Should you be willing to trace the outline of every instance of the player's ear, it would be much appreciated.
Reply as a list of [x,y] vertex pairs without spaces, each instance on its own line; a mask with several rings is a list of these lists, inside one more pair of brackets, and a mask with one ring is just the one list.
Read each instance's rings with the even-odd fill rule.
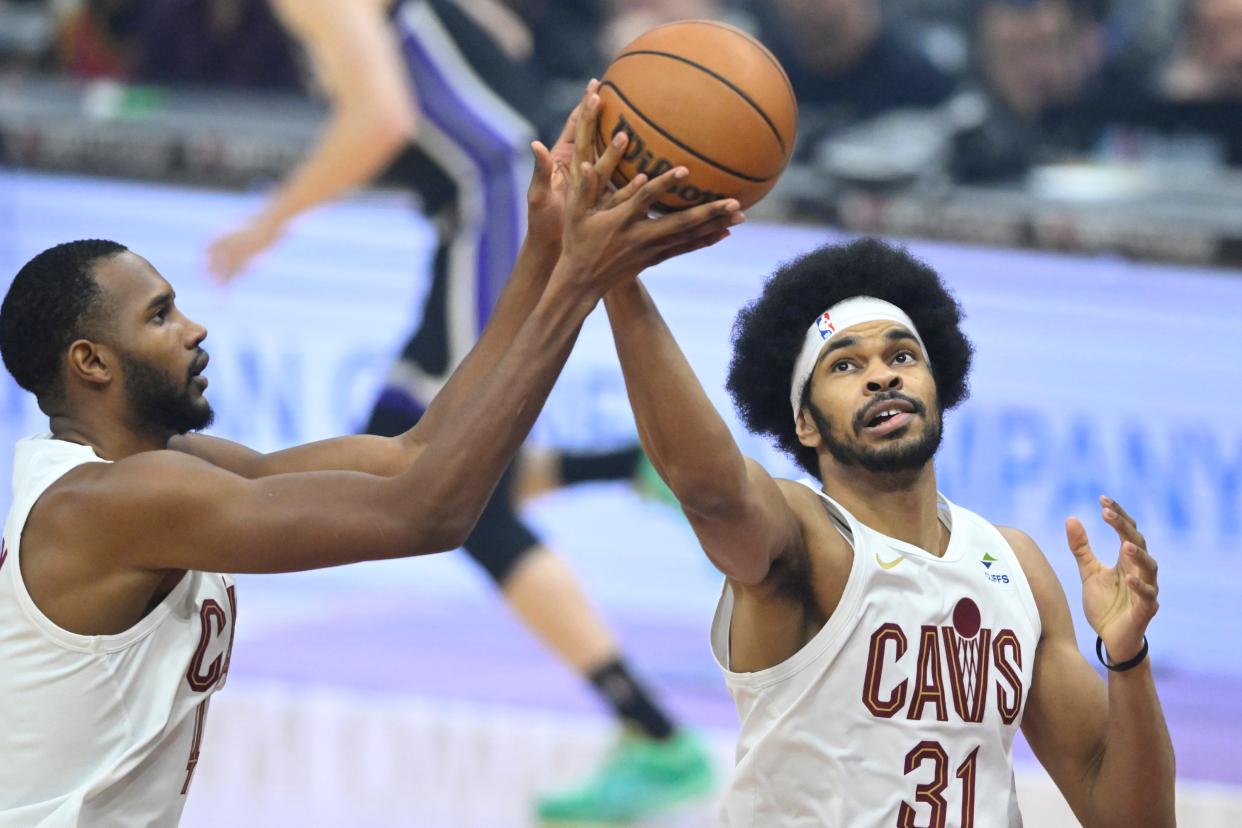
[[818,448],[822,440],[819,429],[812,416],[808,406],[803,406],[796,417],[796,436],[801,444],[809,448]]
[[112,381],[117,360],[109,348],[97,342],[85,339],[78,339],[69,346],[67,357],[67,369],[69,374],[88,384],[103,387]]

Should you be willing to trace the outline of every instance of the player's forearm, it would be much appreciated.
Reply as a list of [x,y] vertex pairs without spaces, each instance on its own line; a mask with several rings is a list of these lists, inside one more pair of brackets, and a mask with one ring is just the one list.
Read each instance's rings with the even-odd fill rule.
[[1109,712],[1105,741],[1091,793],[1091,822],[1088,828],[1119,826],[1171,826],[1175,825],[1174,806],[1175,759],[1171,742],[1156,690],[1149,660],[1123,673],[1110,673],[1108,682]]
[[412,137],[414,128],[413,110],[387,108],[364,101],[356,104],[343,104],[335,111],[314,149],[294,171],[257,218],[277,232],[296,216],[314,207],[367,184],[380,172]]
[[706,394],[672,334],[645,288],[638,281],[613,290],[604,298],[641,441],[655,468],[688,510],[707,515],[718,509],[728,510],[743,499],[747,480],[745,461],[728,428]]
[[502,357],[470,397],[445,416],[443,424],[409,470],[394,481],[396,498],[416,496],[425,509],[405,508],[410,531],[415,534],[427,529],[443,537],[445,532],[462,543],[474,525],[500,477],[531,428],[567,358],[584,320],[598,301],[598,294],[554,278]]
[[523,323],[531,314],[537,305],[557,260],[559,249],[556,244],[532,239],[528,236],[522,246],[510,277],[478,341],[432,402],[418,424],[401,438],[408,442],[424,444],[434,441],[447,420],[458,415],[462,405],[475,398],[482,383],[513,343]]

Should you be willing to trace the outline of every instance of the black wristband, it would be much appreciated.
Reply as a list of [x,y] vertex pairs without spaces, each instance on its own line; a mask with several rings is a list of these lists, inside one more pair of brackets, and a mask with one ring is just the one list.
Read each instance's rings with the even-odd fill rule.
[[1105,653],[1105,649],[1101,638],[1097,635],[1096,651],[1098,660],[1109,670],[1115,672],[1122,672],[1127,671],[1135,667],[1145,659],[1149,650],[1148,641],[1144,635],[1142,648],[1135,656],[1125,662],[1114,664],[1109,663]]

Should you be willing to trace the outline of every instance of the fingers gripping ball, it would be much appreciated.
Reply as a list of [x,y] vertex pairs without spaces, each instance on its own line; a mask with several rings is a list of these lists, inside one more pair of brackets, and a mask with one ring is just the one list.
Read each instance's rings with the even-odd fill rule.
[[789,81],[775,57],[756,40],[736,28],[712,21],[682,21],[651,30],[627,45],[609,67],[600,84],[601,111],[594,143],[600,153],[614,134],[625,131],[630,141],[612,179],[619,188],[641,172],[651,179],[674,166],[686,166],[691,173],[657,204],[672,211],[729,197],[736,198],[745,209],[758,201],[773,187],[789,161],[796,135],[797,107]]

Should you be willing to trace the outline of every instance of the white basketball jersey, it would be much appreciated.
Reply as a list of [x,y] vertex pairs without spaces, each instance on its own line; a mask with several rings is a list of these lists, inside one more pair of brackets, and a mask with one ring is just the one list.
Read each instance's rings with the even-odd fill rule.
[[801,480],[825,500],[828,514],[853,548],[853,562],[840,602],[826,624],[801,650],[782,663],[751,674],[729,670],[729,638],[734,598],[727,582],[712,627],[712,645],[742,719],[734,777],[722,807],[722,825],[796,828],[991,828],[1021,825],[1012,773],[1012,743],[1029,689],[1041,626],[1031,590],[1012,549],[995,528],[980,517],[941,498],[941,518],[952,534],[943,557],[867,528],[819,490],[817,483]]
[[42,435],[18,442],[14,462],[13,500],[0,547],[0,828],[127,826],[172,826],[178,823],[199,753],[209,696],[224,684],[233,635],[236,596],[230,576],[188,571],[171,593],[134,626],[118,635],[81,636],[58,627],[40,611],[25,588],[21,567],[21,535],[30,510],[45,490],[71,469],[88,462],[103,462],[90,448]]

